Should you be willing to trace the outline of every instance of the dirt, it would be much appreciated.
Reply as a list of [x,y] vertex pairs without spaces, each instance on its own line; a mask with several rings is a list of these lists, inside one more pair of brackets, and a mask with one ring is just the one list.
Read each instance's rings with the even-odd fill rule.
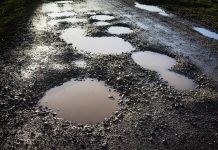
[[[73,9],[77,14],[77,18],[85,18],[89,22],[69,23],[62,23],[58,26],[41,30],[36,30],[33,21],[43,15],[38,9],[25,32],[16,35],[20,40],[3,43],[1,48],[0,85],[0,149],[106,149],[203,149],[210,149],[214,150],[218,148],[218,91],[217,76],[218,72],[217,61],[217,53],[211,52],[211,49],[215,48],[218,42],[199,35],[189,27],[193,24],[175,17],[171,18],[164,17],[157,14],[138,9],[122,1],[88,0],[86,1],[75,1]],[[177,90],[170,86],[160,78],[157,72],[142,68],[133,61],[131,57],[132,52],[118,55],[99,55],[82,52],[60,38],[61,31],[71,27],[83,27],[89,36],[113,36],[107,32],[108,26],[97,27],[92,24],[94,20],[89,20],[90,15],[85,13],[93,11],[100,15],[108,12],[117,19],[109,21],[112,25],[123,25],[132,29],[133,33],[126,35],[118,35],[134,46],[136,51],[152,51],[164,54],[176,59],[177,63],[172,70],[193,79],[197,86],[195,90]],[[108,118],[97,124],[79,124],[56,117],[55,113],[38,105],[39,100],[43,97],[47,90],[71,80],[73,78],[81,79],[92,78],[104,82],[119,92],[123,99],[119,101],[119,110],[115,112]],[[84,60],[88,66],[80,68],[71,63],[77,60]]]

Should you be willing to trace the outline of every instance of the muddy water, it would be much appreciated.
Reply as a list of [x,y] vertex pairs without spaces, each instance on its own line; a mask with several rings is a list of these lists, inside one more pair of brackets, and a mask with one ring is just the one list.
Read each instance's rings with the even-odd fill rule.
[[184,76],[174,72],[168,70],[171,68],[176,64],[176,60],[170,57],[161,54],[148,51],[144,51],[146,52],[139,52],[133,53],[132,57],[135,62],[142,67],[146,69],[149,69],[158,72],[163,79],[169,83],[169,85],[170,85],[179,90],[187,90],[194,89],[196,86],[196,84],[190,79]]
[[102,21],[107,21],[115,19],[115,17],[114,16],[106,15],[93,15],[95,16],[91,16],[90,19],[92,19]]
[[118,105],[117,101],[119,97],[119,94],[109,89],[109,87],[105,86],[103,82],[99,82],[95,80],[93,82],[91,79],[87,79],[84,81],[76,81],[72,80],[63,84],[62,86],[56,87],[47,91],[44,97],[40,100],[39,105],[50,108],[57,113],[57,116],[77,123],[97,123],[101,121],[105,118],[110,117],[112,113],[118,109]]
[[169,14],[168,14],[163,10],[160,8],[156,6],[148,5],[141,4],[137,2],[135,2],[135,7],[140,8],[138,9],[143,9],[151,12],[155,12],[163,16],[169,16]]
[[68,43],[70,43],[79,50],[83,50],[81,51],[97,54],[120,54],[132,51],[133,50],[134,50],[133,46],[128,42],[123,40],[122,38],[116,37],[91,37],[85,36],[85,30],[84,30],[80,28],[70,28],[63,31],[60,37],[66,41]]
[[216,40],[218,40],[218,34],[214,32],[212,32],[204,28],[194,27],[194,30],[198,32],[207,37],[212,38]]
[[131,30],[131,29],[127,27],[117,26],[113,26],[109,28],[108,28],[107,32],[113,34],[118,34],[116,35],[123,34],[128,34],[133,32],[133,30]]
[[43,13],[53,12],[57,12],[56,13],[58,12],[71,11],[73,10],[73,5],[70,3],[66,3],[60,4],[56,3],[52,2],[54,3],[49,3],[43,4],[41,9]]

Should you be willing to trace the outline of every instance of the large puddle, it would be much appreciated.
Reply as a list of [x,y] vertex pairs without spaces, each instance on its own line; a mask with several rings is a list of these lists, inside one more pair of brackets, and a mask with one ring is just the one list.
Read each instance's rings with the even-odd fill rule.
[[114,16],[106,15],[93,15],[95,16],[91,16],[90,18],[95,20],[102,21],[107,21],[115,19],[115,17]]
[[133,30],[131,30],[131,29],[127,27],[117,26],[113,26],[107,29],[109,30],[106,32],[113,34],[118,34],[116,35],[123,34],[128,34],[133,32]]
[[163,16],[169,16],[169,14],[168,14],[162,9],[156,6],[148,5],[141,4],[137,2],[135,2],[135,7],[140,8],[138,9],[143,9],[151,12],[155,12]]
[[169,85],[170,85],[179,90],[190,90],[195,88],[196,86],[196,84],[190,79],[184,76],[177,73],[173,72],[168,69],[172,68],[176,63],[176,60],[170,57],[161,54],[148,51],[144,51],[146,52],[136,52],[132,54],[132,57],[135,62],[142,67],[146,69],[149,69],[158,72],[163,79],[169,83]]
[[212,38],[218,40],[218,34],[214,32],[212,32],[204,28],[194,27],[194,30],[198,32],[207,37]]
[[133,46],[128,42],[123,40],[122,38],[116,37],[91,37],[85,36],[85,30],[80,28],[70,28],[63,31],[60,37],[66,41],[68,43],[70,43],[79,50],[80,50],[91,53],[98,54],[122,54],[123,52],[126,53],[131,51],[134,50]]
[[56,13],[61,12],[72,11],[73,9],[73,5],[70,3],[69,2],[65,3],[57,3],[51,2],[53,3],[47,3],[42,5],[42,11],[43,13],[56,12]]
[[53,88],[47,91],[44,97],[40,100],[39,105],[50,108],[57,113],[57,116],[77,123],[97,123],[101,121],[105,118],[110,117],[112,113],[118,109],[118,105],[117,101],[119,98],[119,94],[110,89],[109,87],[105,86],[103,82],[99,82],[95,80],[89,79],[82,81],[74,81],[73,79],[70,81],[65,83],[61,86]]

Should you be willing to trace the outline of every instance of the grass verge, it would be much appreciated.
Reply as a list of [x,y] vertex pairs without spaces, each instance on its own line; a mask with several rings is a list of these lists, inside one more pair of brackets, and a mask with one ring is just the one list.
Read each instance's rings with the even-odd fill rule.
[[166,9],[167,10],[171,11],[178,15],[182,17],[187,18],[192,21],[198,23],[207,27],[215,31],[218,31],[218,0],[139,0],[139,2],[147,4],[156,5],[158,5]]

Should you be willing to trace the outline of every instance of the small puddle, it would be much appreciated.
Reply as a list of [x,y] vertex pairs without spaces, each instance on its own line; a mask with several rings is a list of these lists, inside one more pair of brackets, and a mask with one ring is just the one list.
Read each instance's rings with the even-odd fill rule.
[[47,3],[42,5],[42,11],[43,13],[56,12],[57,12],[72,11],[73,9],[73,5],[70,3],[65,3],[60,5],[60,4],[53,2],[51,3]]
[[91,37],[85,36],[85,30],[80,28],[70,28],[63,31],[60,37],[66,41],[68,43],[70,43],[79,50],[80,50],[91,53],[98,54],[120,54],[129,52],[133,50],[134,50],[133,46],[128,42],[118,37]]
[[100,21],[92,23],[96,26],[106,26],[110,25],[110,23],[102,21]]
[[216,40],[218,40],[218,34],[214,32],[212,32],[204,28],[194,27],[194,30],[198,32],[207,37],[212,38]]
[[131,30],[131,29],[127,27],[117,26],[114,26],[110,27],[107,31],[108,33],[120,35],[118,34],[128,34],[133,32],[133,30]]
[[135,7],[139,8],[140,9],[146,10],[151,12],[155,12],[163,16],[169,16],[169,14],[168,14],[162,9],[156,6],[148,5],[141,4],[137,2],[135,2]]
[[72,63],[75,64],[76,67],[82,68],[86,68],[87,66],[87,65],[86,61],[82,60],[77,60]]
[[91,16],[90,19],[102,21],[107,21],[115,19],[115,17],[114,16],[106,15],[93,15],[95,16]]
[[56,112],[58,117],[64,118],[73,122],[80,123],[97,123],[101,121],[105,118],[110,117],[114,111],[118,110],[118,104],[117,100],[119,99],[119,94],[114,91],[109,89],[109,87],[105,86],[103,82],[99,82],[95,80],[87,79],[83,81],[75,81],[72,79],[71,81],[67,82],[62,85],[58,87],[53,88],[47,91],[44,97],[40,100],[39,105],[51,109]]
[[153,52],[147,51],[143,52],[136,52],[132,54],[132,57],[135,62],[142,67],[146,69],[149,69],[157,72],[161,74],[159,75],[172,86],[179,90],[188,90],[195,89],[196,85],[192,80],[184,76],[174,72],[168,70],[171,68],[176,64],[176,60],[172,58],[165,55]]
[[78,15],[74,12],[60,12],[56,13],[48,13],[47,15],[50,17],[54,18],[63,17],[69,17]]

